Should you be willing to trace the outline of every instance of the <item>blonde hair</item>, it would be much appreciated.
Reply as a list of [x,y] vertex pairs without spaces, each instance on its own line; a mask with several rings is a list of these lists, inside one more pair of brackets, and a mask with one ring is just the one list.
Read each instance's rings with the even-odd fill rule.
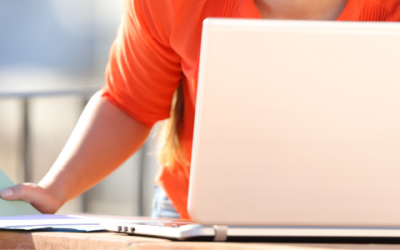
[[181,83],[174,93],[169,119],[165,120],[161,126],[159,135],[158,136],[158,160],[161,166],[168,167],[179,165],[188,165],[188,161],[187,161],[180,144],[180,134],[182,129],[184,110],[184,104],[183,87]]

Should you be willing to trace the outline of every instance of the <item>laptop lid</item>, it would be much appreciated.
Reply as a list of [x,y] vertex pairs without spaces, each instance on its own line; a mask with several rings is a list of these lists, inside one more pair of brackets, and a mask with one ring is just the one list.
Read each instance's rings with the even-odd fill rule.
[[400,86],[400,23],[329,22],[216,19],[207,19],[204,24],[202,42],[188,210],[193,220],[201,224],[277,226],[339,226],[400,227]]

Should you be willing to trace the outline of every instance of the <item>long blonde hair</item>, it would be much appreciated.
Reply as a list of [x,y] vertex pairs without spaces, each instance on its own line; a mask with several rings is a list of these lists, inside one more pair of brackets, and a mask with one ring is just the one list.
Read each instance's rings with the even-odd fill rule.
[[179,165],[187,165],[188,163],[182,149],[180,142],[180,134],[182,129],[184,110],[184,99],[182,81],[181,83],[174,93],[169,119],[165,120],[161,126],[159,135],[158,136],[158,160],[161,166],[168,167]]

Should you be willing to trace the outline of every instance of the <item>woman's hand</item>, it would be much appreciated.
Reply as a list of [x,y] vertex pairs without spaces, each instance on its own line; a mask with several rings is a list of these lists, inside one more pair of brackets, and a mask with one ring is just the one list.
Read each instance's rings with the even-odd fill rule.
[[45,214],[54,214],[62,205],[60,201],[58,200],[56,196],[46,189],[36,184],[32,183],[22,183],[24,184],[19,184],[3,190],[0,193],[1,198],[8,200],[20,200],[25,201],[29,203],[39,211]]

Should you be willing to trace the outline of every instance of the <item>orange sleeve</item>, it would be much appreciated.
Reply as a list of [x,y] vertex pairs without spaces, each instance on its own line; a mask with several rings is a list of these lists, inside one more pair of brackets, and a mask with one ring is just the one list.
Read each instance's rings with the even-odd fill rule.
[[393,12],[389,17],[387,20],[390,21],[399,22],[400,20],[400,0],[397,4],[397,5]]
[[155,5],[150,8],[146,5],[148,9],[142,9],[142,2],[146,0],[125,0],[123,15],[117,36],[111,48],[109,62],[106,68],[106,85],[103,89],[103,96],[124,111],[140,122],[149,127],[153,126],[155,122],[168,118],[169,116],[173,94],[179,83],[182,76],[182,72],[180,64],[180,58],[170,46],[165,34],[159,34],[161,27],[165,27],[165,22],[159,18],[157,19],[153,18],[154,14],[163,10],[152,9]]

